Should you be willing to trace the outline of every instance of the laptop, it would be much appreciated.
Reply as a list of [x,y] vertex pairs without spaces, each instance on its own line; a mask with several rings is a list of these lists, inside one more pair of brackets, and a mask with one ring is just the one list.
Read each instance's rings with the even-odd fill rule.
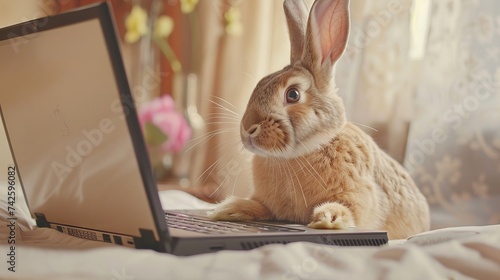
[[107,2],[56,15],[30,21],[0,29],[0,112],[19,178],[32,216],[39,227],[48,227],[76,237],[141,249],[149,249],[179,255],[191,255],[222,250],[248,250],[267,244],[303,241],[323,244],[349,246],[376,246],[388,243],[387,232],[353,228],[346,230],[317,230],[298,225],[259,222],[237,223],[209,221],[204,215],[205,211],[194,213],[187,211],[163,211],[157,187],[138,120],[132,94],[126,76],[110,7]]

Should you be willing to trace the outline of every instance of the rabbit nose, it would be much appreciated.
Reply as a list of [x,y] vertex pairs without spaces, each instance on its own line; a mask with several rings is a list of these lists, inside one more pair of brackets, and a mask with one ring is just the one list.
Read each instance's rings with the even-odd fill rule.
[[255,137],[259,135],[261,130],[261,128],[260,124],[255,124],[251,126],[247,131],[250,137]]

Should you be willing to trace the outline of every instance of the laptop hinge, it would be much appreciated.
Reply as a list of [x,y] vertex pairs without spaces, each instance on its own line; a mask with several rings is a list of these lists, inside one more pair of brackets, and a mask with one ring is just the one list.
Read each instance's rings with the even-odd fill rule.
[[156,241],[153,231],[140,228],[142,229],[139,229],[141,236],[142,237],[134,237],[134,241],[136,248],[141,249],[152,249],[156,251],[163,252],[169,252],[170,250],[169,245],[168,247],[168,242]]
[[50,228],[50,224],[47,220],[44,214],[40,213],[35,213],[36,221],[36,225],[41,228],[42,227],[46,227]]

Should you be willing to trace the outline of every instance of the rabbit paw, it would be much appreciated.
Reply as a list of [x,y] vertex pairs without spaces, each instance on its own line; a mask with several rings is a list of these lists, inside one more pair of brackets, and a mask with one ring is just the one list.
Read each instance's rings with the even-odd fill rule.
[[208,212],[208,217],[213,220],[234,221],[242,221],[265,220],[269,220],[271,217],[269,210],[263,205],[259,202],[251,199],[247,199],[232,197],[230,197],[217,206],[214,210]]
[[348,208],[341,204],[333,202],[321,204],[315,207],[313,211],[312,220],[307,226],[311,228],[322,229],[346,229],[355,225],[352,213]]

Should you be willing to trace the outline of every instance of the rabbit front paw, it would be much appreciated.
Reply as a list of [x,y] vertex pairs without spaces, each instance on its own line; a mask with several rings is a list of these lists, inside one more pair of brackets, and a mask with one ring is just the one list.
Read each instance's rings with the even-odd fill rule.
[[271,216],[268,209],[263,205],[259,202],[251,199],[247,199],[232,197],[227,199],[220,204],[213,210],[208,213],[208,217],[213,220],[232,221],[242,221],[265,220],[269,220]]
[[312,221],[308,225],[308,227],[318,229],[346,229],[355,226],[355,224],[352,213],[348,208],[341,204],[334,202],[330,202],[328,203],[320,204],[314,208],[312,216]]

